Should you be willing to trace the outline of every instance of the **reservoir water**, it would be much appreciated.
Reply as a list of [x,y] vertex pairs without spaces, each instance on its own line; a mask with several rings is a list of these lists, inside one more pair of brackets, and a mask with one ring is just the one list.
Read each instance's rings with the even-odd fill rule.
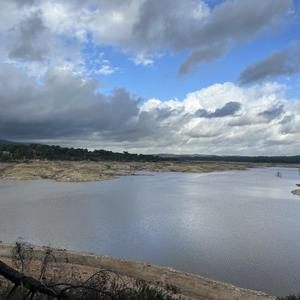
[[[300,182],[298,169],[286,168],[262,168],[243,171],[218,172],[205,174],[171,173],[150,174],[146,176],[129,176],[107,181],[84,183],[60,183],[48,180],[32,181],[0,181],[0,239],[4,242],[14,242],[20,237],[29,242],[82,251],[169,266],[184,271],[195,273],[218,280],[225,281],[242,287],[264,291],[276,295],[286,295],[292,293],[300,293],[300,197],[291,194],[291,190],[296,188],[295,184]],[[277,172],[282,173],[281,177],[276,176]]]

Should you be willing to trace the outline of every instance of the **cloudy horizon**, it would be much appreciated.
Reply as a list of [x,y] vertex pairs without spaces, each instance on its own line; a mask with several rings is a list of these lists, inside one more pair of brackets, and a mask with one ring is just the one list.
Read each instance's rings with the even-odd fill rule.
[[128,151],[138,153],[152,153],[239,155],[299,155],[300,137],[300,25],[299,2],[290,0],[124,0],[81,0],[1,0],[0,20],[0,139],[19,141],[39,142],[92,149],[100,148],[116,151]]

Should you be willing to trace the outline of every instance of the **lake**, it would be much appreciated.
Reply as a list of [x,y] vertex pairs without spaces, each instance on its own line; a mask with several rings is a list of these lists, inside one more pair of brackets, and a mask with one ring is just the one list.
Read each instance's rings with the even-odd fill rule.
[[[7,242],[14,242],[20,237],[29,242],[82,251],[163,265],[224,281],[243,287],[260,290],[277,295],[283,295],[300,292],[300,197],[290,194],[300,180],[298,169],[286,168],[260,168],[243,171],[229,171],[204,174],[170,173],[149,174],[142,176],[129,176],[107,181],[84,183],[60,183],[48,180],[30,181],[0,181],[0,240]],[[282,177],[277,177],[276,172],[281,172]]]

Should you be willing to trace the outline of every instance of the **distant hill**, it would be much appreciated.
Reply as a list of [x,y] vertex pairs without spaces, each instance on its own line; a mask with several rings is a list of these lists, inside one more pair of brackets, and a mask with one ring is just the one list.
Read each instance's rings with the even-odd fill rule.
[[14,144],[15,142],[5,140],[1,139],[0,140],[0,144]]
[[126,152],[127,151],[121,153],[104,150],[98,150],[90,151],[87,149],[71,148],[42,144],[28,144],[18,143],[0,139],[0,161],[9,161],[32,160],[36,159],[43,160],[59,160],[80,161],[84,161],[88,160],[93,161],[152,161],[191,161],[214,162],[241,162],[264,163],[300,163],[300,155],[294,156],[229,156],[207,155],[184,155],[164,154],[152,155],[134,154]]
[[214,162],[218,161],[223,162],[243,162],[264,163],[300,163],[300,155],[292,156],[233,156],[229,156],[207,155],[185,155],[163,154],[158,154],[163,159],[176,159],[182,161],[195,161]]
[[106,161],[110,160],[115,161],[157,161],[162,160],[160,157],[152,155],[134,154],[126,152],[121,153],[103,150],[99,150],[89,151],[88,149],[70,148],[63,147],[50,145],[40,144],[20,144],[4,141],[0,145],[0,161],[19,161],[39,159],[40,160],[57,160],[80,161],[90,160],[91,161]]

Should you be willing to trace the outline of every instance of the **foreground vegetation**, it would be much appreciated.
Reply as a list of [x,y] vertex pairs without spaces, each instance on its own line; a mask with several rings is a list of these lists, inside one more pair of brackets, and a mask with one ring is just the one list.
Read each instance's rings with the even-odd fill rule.
[[[152,299],[162,300],[169,299],[191,299],[184,291],[189,285],[182,285],[180,281],[172,285],[159,276],[154,281],[152,277],[146,281],[124,275],[124,269],[122,275],[115,271],[104,269],[97,264],[83,264],[73,258],[71,253],[63,252],[47,247],[43,247],[43,250],[38,253],[35,247],[20,240],[14,246],[10,248],[9,252],[0,257],[0,299],[11,300],[32,299],[37,300],[60,299],[81,299],[85,300],[112,299],[120,300],[135,299],[133,300]],[[215,293],[210,295],[207,299],[247,299],[250,295],[255,296],[250,299],[276,299],[263,293],[251,293],[251,291],[240,294],[236,293],[238,288],[231,290],[232,286],[229,287],[232,293],[232,298],[228,298],[228,294],[225,289],[222,294],[218,289],[215,282],[211,281],[212,285],[209,291]],[[291,296],[276,298],[279,300],[300,300],[300,296]],[[205,281],[204,290],[199,299],[206,299],[208,281]],[[199,298],[193,296],[192,299],[197,299]],[[220,282],[222,288],[225,285]]]
[[56,259],[51,249],[47,248],[44,256],[37,265],[33,253],[33,248],[28,244],[21,242],[17,242],[11,254],[13,268],[0,260],[0,273],[3,277],[2,279],[0,275],[0,299],[13,300],[36,299],[34,300],[59,299],[81,299],[85,300],[108,299],[116,300],[123,299],[147,299],[155,299],[159,300],[170,299],[180,299],[179,290],[174,286],[166,285],[156,282],[148,282],[127,278],[109,270],[98,270],[91,275],[86,276],[87,272],[80,273],[77,269],[72,267],[71,271],[64,271],[64,265],[56,263]]

